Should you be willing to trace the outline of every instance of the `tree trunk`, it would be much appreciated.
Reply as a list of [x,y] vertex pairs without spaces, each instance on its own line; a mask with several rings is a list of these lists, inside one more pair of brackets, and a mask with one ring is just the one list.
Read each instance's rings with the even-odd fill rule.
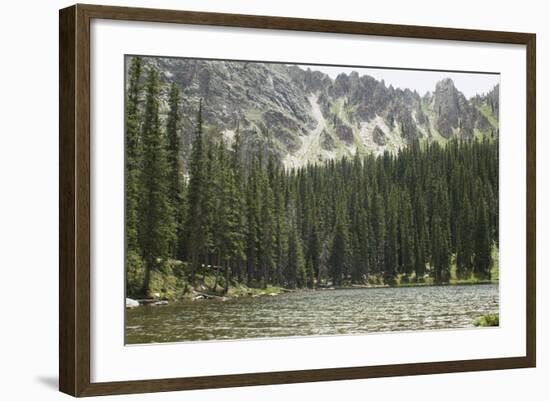
[[267,283],[268,279],[267,274],[268,269],[267,267],[267,263],[264,262],[262,265],[262,285],[263,289],[266,289],[267,287]]
[[194,285],[195,283],[195,278],[196,272],[198,269],[198,254],[197,256],[194,252],[192,255],[191,262],[191,285]]
[[236,274],[237,282],[241,283],[241,260],[239,259],[237,259],[236,264]]
[[212,291],[215,292],[218,284],[220,268],[221,266],[221,253],[219,252],[218,251],[216,263],[217,261],[216,270],[215,281],[213,286]]
[[145,268],[143,285],[141,291],[144,296],[147,297],[149,288],[150,280],[150,273],[153,267],[153,262],[151,258],[147,258],[145,262]]
[[252,260],[247,260],[247,286],[250,287],[252,286],[253,270],[253,264]]
[[227,294],[229,285],[229,261],[225,261],[225,281],[224,290],[224,294]]

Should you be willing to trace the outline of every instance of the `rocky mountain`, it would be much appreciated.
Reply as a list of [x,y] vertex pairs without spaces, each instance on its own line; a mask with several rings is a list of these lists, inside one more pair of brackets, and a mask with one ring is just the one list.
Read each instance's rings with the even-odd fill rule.
[[444,142],[452,138],[467,139],[498,136],[499,90],[498,85],[489,93],[468,99],[457,89],[451,79],[445,79],[437,83],[433,91],[422,96],[415,91],[396,88],[365,74],[361,76],[356,72],[338,75],[334,80],[324,73],[292,65],[264,63],[215,61],[198,59],[154,58],[144,57],[145,64],[158,66],[164,83],[175,81],[181,87],[183,96],[184,140],[186,147],[190,145],[200,98],[203,102],[203,115],[206,125],[214,132],[222,132],[229,144],[237,130],[241,131],[247,148],[260,147],[273,154],[287,166],[291,167],[357,153],[395,151],[416,139]]

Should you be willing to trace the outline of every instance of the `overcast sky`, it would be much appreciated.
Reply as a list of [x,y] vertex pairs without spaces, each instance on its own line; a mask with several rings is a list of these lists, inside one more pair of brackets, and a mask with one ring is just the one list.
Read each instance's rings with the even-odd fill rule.
[[341,67],[336,67],[312,65],[300,65],[299,67],[303,69],[311,68],[313,70],[322,71],[334,79],[339,74],[343,72],[348,74],[355,70],[361,75],[369,75],[379,80],[384,80],[387,86],[392,85],[396,88],[415,90],[421,95],[434,90],[437,82],[446,78],[451,78],[456,86],[467,98],[490,91],[494,86],[500,82],[500,75],[496,74],[474,73],[461,73],[437,71],[421,71],[375,68]]

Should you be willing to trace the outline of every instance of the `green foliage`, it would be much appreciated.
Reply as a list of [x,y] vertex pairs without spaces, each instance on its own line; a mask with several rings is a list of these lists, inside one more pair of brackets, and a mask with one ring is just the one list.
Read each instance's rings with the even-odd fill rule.
[[[498,140],[448,141],[444,148],[436,142],[421,145],[417,140],[394,154],[387,152],[380,156],[358,154],[352,159],[332,160],[287,171],[275,156],[243,139],[237,127],[232,145],[228,146],[219,128],[203,124],[203,103],[199,101],[190,152],[182,151],[181,107],[184,101],[176,84],[169,86],[166,123],[161,126],[159,113],[161,86],[158,72],[154,67],[148,68],[142,97],[140,79],[141,67],[133,58],[129,70],[126,113],[127,157],[127,241],[128,293],[145,295],[155,291],[171,298],[180,296],[186,286],[206,285],[209,290],[235,293],[246,281],[246,288],[278,286],[312,288],[332,282],[337,287],[351,284],[402,285],[468,282],[474,280],[489,280],[495,276],[498,241]],[[185,275],[165,266],[173,258],[180,259],[187,267]]]
[[475,244],[474,271],[476,276],[488,279],[491,279],[491,266],[492,262],[491,253],[491,238],[487,205],[486,201],[483,198],[477,212],[477,221],[475,235]]
[[478,327],[492,327],[499,326],[499,315],[497,314],[488,314],[490,315],[485,315],[478,318],[474,320],[473,324]]
[[140,198],[139,233],[141,250],[145,263],[145,273],[143,291],[147,291],[151,270],[158,268],[158,260],[166,258],[170,255],[173,243],[175,242],[176,228],[173,209],[168,196],[168,175],[169,167],[167,159],[167,151],[166,138],[160,126],[159,115],[159,72],[155,67],[149,67],[146,85],[146,95],[143,128],[142,132],[143,156],[141,167],[140,182],[141,194]]
[[282,291],[282,287],[272,286],[268,286],[265,288],[252,288],[248,287],[244,284],[240,283],[236,283],[233,287],[232,285],[227,292],[227,295],[231,297],[256,296],[266,296],[264,295],[272,296],[280,294]]
[[192,148],[189,165],[188,205],[187,228],[188,232],[187,247],[190,258],[192,273],[191,281],[195,281],[195,275],[200,263],[200,258],[206,255],[210,246],[209,241],[207,213],[205,209],[206,205],[206,183],[207,177],[206,152],[203,140],[202,113],[202,101],[200,101],[197,119],[197,126]]
[[182,158],[181,119],[181,101],[179,88],[175,83],[171,83],[168,102],[169,108],[166,124],[167,150],[167,162],[168,166],[167,181],[168,191],[167,193],[169,202],[174,214],[174,223],[176,226],[176,235],[174,236],[170,251],[170,256],[183,258],[185,254],[184,242],[182,239],[185,235],[185,217],[187,209],[185,194],[185,188],[183,162]]
[[185,264],[179,261],[173,260],[168,260],[161,262],[159,267],[151,272],[149,287],[146,296],[166,300],[178,300],[190,295],[191,288],[187,281],[185,271]]
[[292,288],[299,287],[304,287],[306,283],[306,277],[305,264],[301,241],[294,225],[289,231],[288,242],[288,262],[287,285]]
[[139,248],[138,241],[139,184],[140,174],[141,152],[140,129],[140,117],[139,112],[140,102],[141,84],[142,66],[140,57],[135,57],[130,60],[128,79],[128,86],[126,94],[126,111],[125,116],[126,144],[125,149],[126,155],[125,159],[126,167],[125,221],[126,231],[126,248],[128,252],[138,252]]
[[126,258],[126,292],[128,297],[136,297],[140,296],[142,291],[145,274],[145,270],[144,263],[139,254],[132,250],[128,250]]
[[342,281],[346,274],[349,267],[348,233],[344,222],[338,221],[336,228],[329,259],[329,271],[334,285],[338,286],[342,286]]

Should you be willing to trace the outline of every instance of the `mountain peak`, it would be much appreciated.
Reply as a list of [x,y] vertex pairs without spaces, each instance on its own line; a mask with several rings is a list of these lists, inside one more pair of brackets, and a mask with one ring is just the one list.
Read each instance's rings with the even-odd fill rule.
[[[328,159],[367,153],[381,154],[386,151],[394,152],[415,140],[439,141],[454,138],[468,139],[474,137],[474,130],[482,135],[491,135],[499,130],[494,122],[498,120],[498,89],[485,96],[469,100],[457,89],[450,77],[439,81],[431,94],[421,97],[416,92],[406,88],[396,88],[368,75],[361,75],[357,72],[341,73],[333,80],[326,73],[316,70],[314,66],[300,67],[293,65],[246,62],[144,57],[144,63],[158,67],[165,83],[176,82],[182,90],[183,132],[184,150],[189,148],[194,130],[198,100],[203,98],[203,120],[212,130],[228,137],[237,129],[241,132],[245,149],[263,149],[284,163],[292,160],[292,167]],[[168,96],[167,91],[163,89],[163,96]],[[477,109],[489,113],[488,117]]]
[[436,91],[439,89],[447,88],[451,88],[456,89],[454,82],[451,78],[444,78],[436,83]]

